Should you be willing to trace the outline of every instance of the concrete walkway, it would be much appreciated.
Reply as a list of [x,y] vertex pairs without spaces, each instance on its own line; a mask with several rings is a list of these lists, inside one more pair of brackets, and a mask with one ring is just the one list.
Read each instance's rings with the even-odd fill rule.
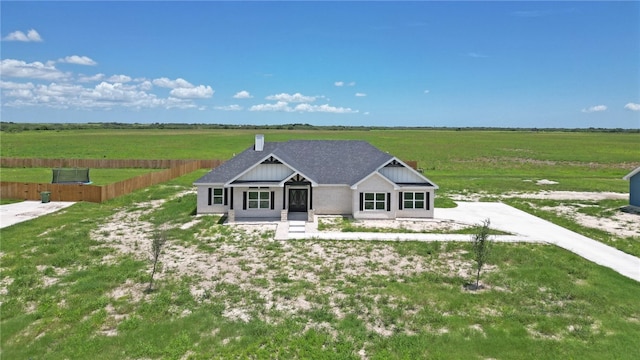
[[18,223],[36,218],[43,215],[55,212],[75,204],[75,202],[55,202],[43,203],[40,201],[25,201],[17,203],[9,204],[0,206],[0,228],[4,228]]
[[[477,225],[487,218],[491,220],[491,227],[514,234],[509,236],[492,236],[493,240],[500,242],[523,242],[548,243],[561,247],[597,264],[608,267],[625,276],[640,282],[640,259],[599,242],[502,203],[464,202],[458,202],[457,208],[436,209],[436,219],[452,220],[472,225]],[[293,239],[355,240],[408,241],[471,241],[471,235],[449,234],[388,233],[367,233],[317,232],[317,223],[307,223],[306,232],[289,232],[287,222],[281,222],[278,227],[276,238],[280,240]]]

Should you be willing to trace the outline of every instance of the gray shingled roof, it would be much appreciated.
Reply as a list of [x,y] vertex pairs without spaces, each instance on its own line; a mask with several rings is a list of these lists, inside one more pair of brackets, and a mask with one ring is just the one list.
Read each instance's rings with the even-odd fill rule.
[[225,183],[231,180],[247,169],[253,166],[261,160],[271,155],[276,156],[299,172],[318,184],[342,184],[353,185],[393,158],[394,157],[379,150],[365,141],[349,140],[293,140],[285,142],[265,142],[263,151],[256,151],[251,147],[224,163],[196,181],[194,184],[214,184]]

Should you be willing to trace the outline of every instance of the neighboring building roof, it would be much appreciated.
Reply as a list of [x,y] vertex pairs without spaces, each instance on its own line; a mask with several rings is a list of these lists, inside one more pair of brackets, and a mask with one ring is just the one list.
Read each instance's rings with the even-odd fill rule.
[[624,180],[630,180],[631,178],[632,177],[637,174],[640,173],[640,167],[637,167],[636,169],[630,172],[630,173],[623,177]]
[[196,181],[195,184],[209,184],[226,183],[232,180],[251,167],[271,156],[275,156],[317,184],[336,184],[353,185],[393,159],[392,155],[381,151],[365,141],[351,140],[293,140],[285,142],[265,142],[263,151],[255,151],[253,146],[224,163]]

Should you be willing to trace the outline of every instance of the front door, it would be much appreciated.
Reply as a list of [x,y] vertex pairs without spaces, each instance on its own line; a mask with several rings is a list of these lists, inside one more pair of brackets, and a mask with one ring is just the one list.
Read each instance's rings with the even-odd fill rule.
[[289,189],[289,212],[307,212],[307,189]]

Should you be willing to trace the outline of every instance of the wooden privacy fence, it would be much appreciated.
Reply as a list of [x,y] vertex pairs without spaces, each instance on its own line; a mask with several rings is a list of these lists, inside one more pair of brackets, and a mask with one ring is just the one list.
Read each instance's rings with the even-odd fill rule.
[[[173,179],[202,168],[213,168],[218,166],[223,162],[220,160],[162,160],[166,161],[177,161],[182,163],[162,171],[145,174],[129,179],[103,186],[79,184],[60,184],[40,183],[0,182],[0,198],[8,198],[30,200],[41,200],[41,192],[47,191],[51,192],[50,201],[83,201],[100,203],[131,192]],[[43,167],[52,166],[61,166],[57,165],[43,165]]]
[[63,167],[104,168],[144,168],[151,169],[172,168],[196,161],[200,162],[202,168],[214,168],[220,164],[221,160],[187,160],[183,159],[173,160],[115,159],[59,159],[37,158],[8,158],[2,157],[0,160],[0,167],[17,168],[15,167],[35,168],[39,167],[41,168],[52,167],[50,168]]

